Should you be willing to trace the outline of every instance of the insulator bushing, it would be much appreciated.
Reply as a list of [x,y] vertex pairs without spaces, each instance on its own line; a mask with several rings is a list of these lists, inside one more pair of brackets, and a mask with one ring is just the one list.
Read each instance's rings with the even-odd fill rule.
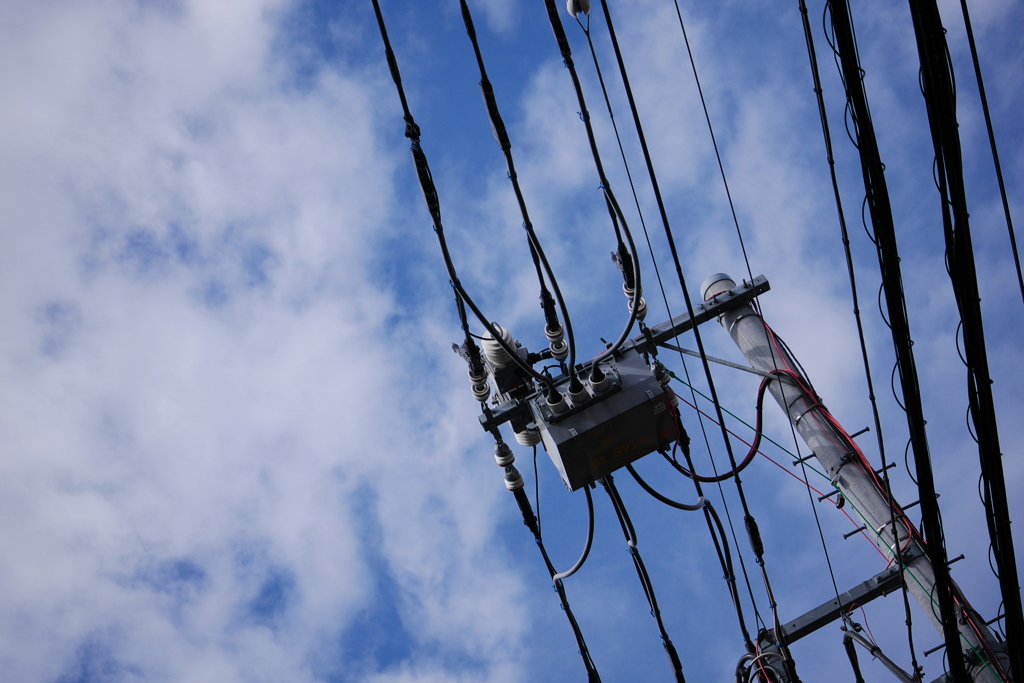
[[[647,305],[645,299],[642,297],[640,297],[638,303],[636,317],[637,320],[644,320],[646,316],[647,312]],[[633,302],[631,298],[628,303],[628,308],[631,313],[633,309]]]
[[473,395],[479,402],[483,403],[489,398],[491,391],[489,383],[485,382],[473,383],[471,390]]
[[567,0],[567,10],[575,19],[578,13],[581,12],[588,16],[591,6],[590,0]]
[[671,379],[666,367],[659,361],[655,361],[651,368],[656,380],[664,387],[670,383]]
[[[487,359],[496,367],[502,367],[512,362],[511,356],[494,338],[488,331],[482,338],[482,348]],[[500,336],[503,341],[511,348],[515,349],[516,343],[511,333],[506,329],[495,323],[493,326]]]
[[547,398],[547,404],[552,413],[556,414],[560,414],[568,410],[569,406],[561,392],[552,389],[552,393]]
[[574,406],[579,406],[586,402],[591,397],[586,387],[583,383],[580,383],[579,389],[574,392],[570,386],[568,394]]
[[510,465],[505,467],[505,485],[509,491],[515,491],[523,488],[524,484],[522,476],[514,466]]
[[591,387],[595,395],[602,394],[610,388],[611,383],[607,376],[600,368],[595,366],[594,370],[591,375],[590,381]]
[[566,359],[568,355],[568,345],[563,339],[550,343],[549,347],[553,358],[560,361]]
[[500,441],[495,444],[494,454],[496,462],[500,467],[505,467],[513,463],[515,459],[515,457],[510,447],[504,441]]
[[516,432],[514,434],[517,442],[521,445],[527,447],[535,446],[541,442],[541,436],[539,430],[535,428],[530,428],[525,430]]

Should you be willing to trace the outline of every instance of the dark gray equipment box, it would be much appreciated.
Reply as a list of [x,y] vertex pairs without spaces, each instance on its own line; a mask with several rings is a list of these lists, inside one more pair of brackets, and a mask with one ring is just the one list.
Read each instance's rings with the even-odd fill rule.
[[552,414],[543,393],[530,399],[529,403],[546,450],[568,488],[573,491],[591,483],[655,450],[667,449],[677,437],[676,428],[666,393],[640,354],[632,350],[618,358],[602,363],[601,367],[612,383],[612,388],[559,415]]

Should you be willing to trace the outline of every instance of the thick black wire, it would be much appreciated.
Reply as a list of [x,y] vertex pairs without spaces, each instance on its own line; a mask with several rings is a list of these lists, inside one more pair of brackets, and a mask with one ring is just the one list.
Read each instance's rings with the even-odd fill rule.
[[[580,109],[579,115],[585,126],[592,155],[616,235],[618,255],[621,263],[626,287],[633,292],[629,307],[630,313],[628,321],[619,338],[607,349],[592,360],[592,367],[598,368],[598,364],[618,351],[625,342],[636,320],[642,289],[639,259],[631,232],[609,182],[604,170],[581,84],[572,56],[571,51],[558,10],[553,0],[544,0],[550,24],[565,66],[569,72]],[[628,245],[628,251],[623,239],[623,235]]]
[[497,142],[503,153],[506,163],[508,176],[512,184],[523,221],[523,226],[527,233],[529,246],[541,289],[541,299],[545,307],[548,328],[553,331],[557,328],[557,317],[553,317],[553,309],[549,311],[546,305],[551,296],[546,287],[542,270],[550,281],[564,321],[568,351],[567,366],[573,389],[578,387],[575,364],[576,350],[572,326],[567,307],[554,274],[534,229],[518,179],[511,150],[511,143],[499,111],[493,89],[488,77],[470,10],[465,0],[460,0],[464,23],[474,51],[481,78],[480,85],[488,115]]
[[613,477],[609,474],[600,480],[611,500],[621,527],[625,535],[629,552],[633,560],[636,570],[650,607],[652,615],[655,619],[662,639],[664,648],[670,660],[677,683],[685,683],[685,679],[678,654],[666,630],[649,575],[638,549],[636,533],[624,504],[615,486]]
[[[854,317],[856,322],[865,376],[875,429],[877,446],[882,466],[885,491],[888,500],[892,501],[891,486],[879,410],[875,394],[863,322],[860,310],[856,276],[850,241],[837,176],[829,123],[823,95],[814,41],[805,0],[799,0],[799,5],[812,76],[824,141],[850,283]],[[904,605],[909,647],[914,671],[918,670],[913,634],[913,624],[904,566],[901,557],[902,551],[898,542],[894,546],[895,561],[899,568],[902,597]],[[894,508],[890,504],[892,529],[897,529]]]
[[989,491],[991,505],[986,518],[999,569],[999,581],[1007,612],[1007,629],[1011,642],[1018,644],[1010,648],[1010,667],[1014,680],[1024,679],[1024,656],[1019,645],[1024,644],[1024,610],[1022,610],[1004,476],[985,340],[963,173],[962,155],[956,113],[956,95],[949,52],[937,4],[933,1],[911,0],[910,6],[921,66],[921,82],[933,141],[949,272],[963,326],[964,351],[968,361],[968,400],[978,439],[980,467]]
[[955,683],[964,681],[966,676],[957,626],[942,530],[939,518],[919,386],[913,353],[892,214],[884,174],[868,106],[850,11],[846,0],[831,0],[829,4],[835,39],[836,52],[850,108],[854,118],[865,188],[868,197],[878,250],[879,265],[885,290],[893,341],[899,366],[907,412],[908,427],[913,444],[919,481],[921,507],[928,543],[928,555],[936,577],[944,637],[950,654]]
[[[586,36],[592,59],[615,135],[649,250],[662,297],[669,320],[673,317],[667,294],[643,215],[614,114],[590,31],[588,13],[586,27],[577,15],[577,21]],[[740,558],[742,571],[758,623],[763,624],[756,603],[743,558],[741,553]],[[724,493],[719,483],[719,490],[733,537],[736,542],[736,535]],[[698,418],[707,451],[711,454],[711,446],[703,422],[703,416],[698,413]],[[677,348],[685,375],[689,381],[689,370],[682,350]],[[696,396],[692,383],[688,381],[688,385],[695,404]],[[708,519],[709,530],[714,540],[714,531]],[[717,468],[712,457],[712,466],[717,477]],[[746,643],[751,643],[747,634]],[[701,486],[697,483],[698,493]],[[691,470],[694,465],[690,462]]]
[[[672,231],[637,108],[607,2],[601,4],[624,88],[630,108],[664,229],[666,233],[689,316],[694,317],[693,307],[688,293]],[[795,677],[791,657],[783,640],[777,610],[777,605],[772,595],[771,585],[763,557],[763,551],[755,519],[750,512],[738,473],[734,480],[744,514],[744,520],[768,594],[780,640],[780,646],[787,661],[787,666]],[[699,329],[696,325],[693,330],[721,430],[724,443],[732,470],[737,470],[738,465],[732,449],[727,427]]]
[[[513,492],[524,519],[524,523],[533,534],[537,545],[549,574],[552,579],[555,590],[559,597],[562,609],[565,613],[577,642],[580,654],[587,672],[589,683],[599,683],[601,679],[593,662],[578,623],[570,607],[562,579],[558,578],[558,574],[546,550],[537,518],[534,514],[530,505],[529,498],[521,486]],[[587,490],[588,511],[590,518],[590,531],[588,535],[592,535],[593,523],[593,509],[592,498]],[[587,551],[589,551],[590,542],[588,537]],[[577,565],[582,563],[578,560]]]
[[[711,533],[731,598],[733,602],[744,641],[749,651],[753,651],[754,647],[745,623],[740,596],[736,584],[736,579],[731,555],[725,530],[720,518],[709,500],[700,495],[698,499],[699,508],[703,508],[706,515],[713,519],[718,531],[717,537],[712,529]],[[691,511],[695,508],[690,505],[679,503],[661,494],[648,484],[636,471],[632,464],[627,464],[626,469],[642,488],[653,497],[668,506],[687,511]],[[721,546],[717,539],[721,538]]]
[[405,135],[410,139],[410,149],[425,202],[430,213],[451,285],[498,344],[511,358],[518,367],[536,380],[549,387],[550,391],[555,391],[553,380],[537,372],[519,357],[515,349],[505,341],[490,321],[482,312],[465,290],[458,278],[448,247],[441,220],[439,201],[427,160],[420,143],[420,130],[411,113],[401,80],[401,74],[388,35],[385,22],[379,4],[379,0],[372,0],[385,51],[386,59],[402,105],[406,127]]
[[978,53],[966,0],[961,0],[961,7],[976,77],[992,155],[1006,222],[1019,285],[1021,292],[1024,301],[1024,280],[1008,200],[996,143],[992,121],[985,89]]

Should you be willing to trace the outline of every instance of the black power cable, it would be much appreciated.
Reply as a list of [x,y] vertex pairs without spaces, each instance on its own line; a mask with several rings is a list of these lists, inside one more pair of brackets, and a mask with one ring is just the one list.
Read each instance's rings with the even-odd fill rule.
[[504,340],[501,335],[468,294],[457,276],[444,233],[441,217],[439,200],[427,159],[420,142],[420,129],[413,117],[402,85],[401,74],[388,35],[385,22],[379,4],[379,0],[372,0],[373,5],[385,50],[386,59],[402,105],[406,125],[405,136],[410,139],[410,148],[424,200],[429,211],[451,284],[464,304],[471,310],[494,340],[510,357],[517,366],[535,380],[548,387],[550,391],[555,391],[553,379],[537,372],[527,363],[521,359],[514,348]]
[[864,184],[878,251],[879,264],[905,404],[909,431],[914,452],[928,554],[935,576],[943,634],[949,654],[954,683],[966,683],[966,674],[963,656],[959,641],[953,594],[928,447],[922,403],[908,320],[893,219],[884,172],[871,119],[859,61],[851,16],[847,0],[830,0],[832,24],[835,32],[836,46],[862,166]]
[[648,572],[637,547],[637,539],[635,531],[627,511],[614,483],[613,475],[607,475],[600,480],[611,500],[621,527],[625,535],[629,552],[633,560],[636,570],[650,607],[652,615],[655,619],[662,639],[664,648],[670,660],[677,683],[686,683],[678,653],[667,633]]
[[540,296],[545,315],[547,331],[553,334],[561,327],[554,309],[555,303],[545,284],[544,273],[549,279],[565,324],[565,332],[568,348],[567,368],[571,379],[570,390],[579,391],[579,383],[575,366],[576,351],[573,331],[567,307],[551,267],[534,229],[519,182],[511,151],[511,143],[497,104],[492,85],[488,77],[470,10],[465,0],[460,0],[464,23],[474,51],[481,78],[479,83],[495,139],[503,153],[506,162],[508,177],[512,184],[527,235],[531,255],[536,269],[541,291]]
[[580,109],[579,115],[585,126],[589,144],[617,241],[617,251],[613,253],[623,272],[625,290],[630,293],[629,318],[619,338],[604,351],[591,361],[595,372],[600,372],[599,363],[615,354],[625,342],[637,318],[642,291],[641,276],[638,254],[631,232],[605,173],[582,88],[565,31],[554,0],[544,0],[549,21],[564,64],[570,75]]
[[[693,318],[694,312],[683,274],[681,263],[645,136],[607,2],[601,2],[602,7],[619,70],[647,168],[652,188],[666,234],[689,316]],[[719,400],[699,329],[696,325],[693,330],[721,430],[724,443],[734,475],[734,480],[744,513],[744,520],[748,535],[757,563],[760,567],[771,607],[776,623],[776,633],[782,634],[778,618],[777,605],[772,594],[772,589],[763,557],[764,550],[756,520],[750,512],[738,473],[739,467],[732,449],[727,427]],[[792,658],[783,640],[781,646],[788,671],[794,680],[798,680]]]
[[558,574],[545,548],[538,518],[534,515],[528,496],[525,491],[523,479],[513,464],[505,466],[505,479],[507,488],[513,493],[523,517],[524,523],[533,535],[563,609],[569,622],[588,676],[588,683],[600,683],[600,676],[592,660],[581,630],[569,604],[563,582],[564,578],[579,569],[588,554],[593,531],[593,503],[589,488],[585,489],[589,516],[588,540],[583,554],[571,570]]
[[1024,279],[1013,226],[1008,199],[999,158],[992,122],[971,21],[966,0],[961,0],[962,13],[978,86],[980,99],[985,120],[992,156],[1010,241],[1018,282],[1022,297],[1024,300]]
[[[813,36],[805,0],[799,0],[799,5],[814,87],[822,129],[827,159],[850,282],[854,316],[857,328],[869,400],[871,407],[878,451],[882,467],[882,477],[887,499],[892,500],[891,485],[887,458],[879,410],[875,392],[863,322],[860,311],[857,281],[845,215],[837,177],[829,122],[825,105]],[[894,561],[900,572],[901,594],[903,600],[909,647],[913,669],[917,671],[919,667],[914,644],[912,615],[901,548],[898,543],[894,545]],[[890,525],[896,529],[895,509],[891,508]]]
[[921,66],[921,81],[935,153],[935,162],[946,245],[946,260],[963,326],[964,354],[968,371],[968,398],[978,446],[981,471],[986,486],[987,522],[996,561],[1001,592],[1006,608],[1006,619],[1011,672],[1014,681],[1024,680],[1024,622],[998,433],[985,340],[963,173],[962,155],[956,115],[956,95],[948,49],[938,7],[934,0],[909,0]]

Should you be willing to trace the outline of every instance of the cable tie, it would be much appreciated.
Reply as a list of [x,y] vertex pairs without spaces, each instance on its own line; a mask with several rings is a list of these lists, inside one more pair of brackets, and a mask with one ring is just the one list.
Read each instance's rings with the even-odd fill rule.
[[458,278],[454,278],[449,280],[449,284],[454,288],[457,289],[461,287],[461,283]]

